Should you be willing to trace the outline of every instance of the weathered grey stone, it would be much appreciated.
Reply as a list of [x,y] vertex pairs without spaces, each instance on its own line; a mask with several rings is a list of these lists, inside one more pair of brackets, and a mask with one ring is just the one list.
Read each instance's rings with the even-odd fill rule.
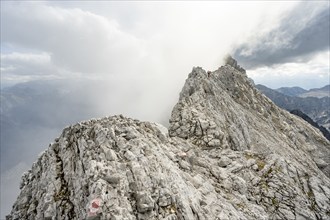
[[149,196],[147,192],[138,192],[136,196],[137,202],[137,208],[139,212],[143,213],[149,211],[151,211],[154,207],[154,202],[150,195]]
[[21,192],[7,219],[126,219],[130,220],[143,219],[163,219],[167,220],[190,219],[330,219],[330,167],[330,143],[316,130],[301,120],[280,109],[253,87],[246,75],[237,70],[238,65],[234,62],[208,74],[200,67],[194,68],[183,88],[178,102],[172,112],[169,130],[158,124],[134,120],[120,115],[87,121],[65,128],[62,133],[38,159],[31,169],[23,175],[20,186]]
[[108,176],[105,176],[103,179],[107,181],[108,183],[116,185],[117,184],[120,182],[120,176],[118,175],[112,175]]
[[161,190],[160,188],[159,194],[159,198],[158,205],[162,207],[164,207],[170,205],[172,202],[172,198],[169,190],[167,189],[162,188]]
[[218,164],[220,167],[226,167],[233,161],[231,159],[225,156],[222,156],[219,161]]

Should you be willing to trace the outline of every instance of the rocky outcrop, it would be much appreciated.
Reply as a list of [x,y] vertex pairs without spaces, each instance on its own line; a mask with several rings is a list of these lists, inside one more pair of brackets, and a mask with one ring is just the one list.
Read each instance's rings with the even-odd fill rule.
[[236,60],[229,55],[227,55],[224,60],[225,61],[225,65],[228,65],[245,74],[246,72],[246,70],[239,65],[238,64]]
[[330,213],[330,143],[315,129],[303,120],[279,108],[252,86],[247,76],[230,65],[226,65],[208,74],[201,68],[197,67],[190,73],[171,116],[169,130],[158,124],[140,121],[120,116],[116,116],[82,122],[64,129],[61,135],[39,158],[22,178],[21,193],[7,219],[161,219],[165,220],[190,219],[330,219]]
[[290,112],[290,113],[298,116],[303,119],[314,127],[320,130],[323,135],[326,139],[330,141],[330,133],[327,129],[322,126],[320,126],[315,122],[307,115],[302,112],[302,111],[296,109],[291,111]]
[[[313,97],[299,97],[289,96],[281,93],[275,90],[273,90],[262,85],[256,85],[257,88],[277,105],[282,108],[290,111],[298,109],[305,113],[317,123],[321,126],[325,127],[330,133],[330,107],[329,109],[330,101],[330,97],[326,96],[321,98]],[[326,88],[328,87],[323,87]]]

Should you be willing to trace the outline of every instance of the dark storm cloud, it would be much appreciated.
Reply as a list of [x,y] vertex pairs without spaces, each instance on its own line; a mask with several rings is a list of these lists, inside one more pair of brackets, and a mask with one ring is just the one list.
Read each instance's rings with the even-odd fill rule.
[[247,68],[255,68],[264,65],[270,66],[274,64],[279,64],[289,62],[302,62],[306,61],[315,55],[316,53],[329,50],[329,28],[329,6],[318,10],[313,5],[305,3],[301,3],[281,19],[279,26],[260,38],[241,45],[234,51],[234,56],[241,64]]

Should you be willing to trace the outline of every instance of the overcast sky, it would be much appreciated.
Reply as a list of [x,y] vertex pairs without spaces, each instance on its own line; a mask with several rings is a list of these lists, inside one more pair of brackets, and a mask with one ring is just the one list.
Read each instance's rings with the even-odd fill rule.
[[212,2],[148,2],[93,1],[21,2],[1,1],[1,80],[2,86],[10,85],[19,82],[37,79],[60,78],[83,78],[112,79],[116,77],[125,78],[139,78],[144,84],[151,84],[161,79],[164,83],[164,88],[173,84],[174,78],[180,86],[193,66],[201,66],[208,70],[216,70],[222,63],[222,57],[229,52],[248,70],[248,74],[258,83],[263,83],[271,87],[297,85],[305,88],[322,86],[329,83],[329,1],[298,2],[290,1],[286,2],[280,1]]
[[[127,116],[166,124],[173,106],[177,101],[182,86],[193,66],[200,66],[207,70],[215,70],[222,65],[223,57],[228,54],[233,55],[256,83],[261,83],[272,88],[284,86],[300,86],[306,89],[320,87],[330,83],[329,66],[329,1],[230,1],[191,2],[185,1],[156,2],[146,1],[51,1],[47,2],[41,1],[1,1],[1,88],[23,82],[44,79],[62,79],[70,83],[59,86],[65,94],[71,89],[77,95],[66,97],[68,103],[82,100],[83,105],[90,107],[91,115],[98,117],[122,113]],[[1,219],[9,211],[18,191],[17,185],[22,171],[29,167],[31,156],[1,175]],[[74,105],[63,105],[63,103],[52,103],[50,112],[55,109],[60,117],[65,117],[68,111],[77,112],[78,116],[83,115],[79,106],[73,110]],[[26,141],[15,150],[26,156],[35,146]],[[46,134],[57,135],[54,131],[63,127],[42,128]],[[2,159],[16,162],[17,158],[5,155]],[[33,140],[38,139],[27,132],[26,136]],[[50,120],[57,120],[52,113]],[[53,106],[62,106],[61,111]],[[102,79],[102,84],[97,82]]]

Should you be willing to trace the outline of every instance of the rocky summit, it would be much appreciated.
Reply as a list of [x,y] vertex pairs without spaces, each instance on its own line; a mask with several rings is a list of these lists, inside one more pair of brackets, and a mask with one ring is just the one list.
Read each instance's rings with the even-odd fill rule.
[[20,186],[21,192],[6,219],[109,219],[113,220],[154,219],[172,220],[247,219],[330,219],[330,142],[324,138],[320,132],[303,120],[280,108],[256,89],[237,62],[230,58],[228,63],[215,71],[206,71],[199,67],[193,68],[180,94],[179,100],[172,112],[169,129],[155,123],[138,121],[120,115],[82,122],[64,129],[60,137],[56,139],[23,176]]

